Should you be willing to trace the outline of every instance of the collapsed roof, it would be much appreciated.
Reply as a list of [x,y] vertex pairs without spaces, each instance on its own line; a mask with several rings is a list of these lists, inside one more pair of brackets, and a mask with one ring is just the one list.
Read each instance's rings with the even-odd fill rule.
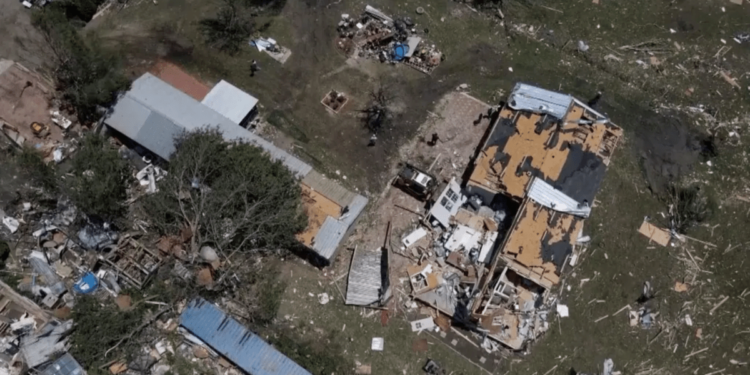
[[482,189],[492,193],[501,193],[519,200],[524,199],[528,187],[534,177],[540,178],[577,202],[592,202],[606,171],[609,160],[623,131],[602,115],[572,97],[518,83],[510,96],[509,101],[501,111],[476,161],[467,186]]

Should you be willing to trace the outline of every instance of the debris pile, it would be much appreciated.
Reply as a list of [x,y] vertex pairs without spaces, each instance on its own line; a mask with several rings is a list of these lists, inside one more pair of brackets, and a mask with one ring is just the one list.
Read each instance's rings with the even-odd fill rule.
[[[419,200],[428,199],[427,212],[399,207],[419,217],[417,226],[406,230],[402,236],[400,248],[394,251],[411,262],[404,268],[411,291],[406,306],[407,311],[416,309],[418,301],[438,311],[438,316],[412,322],[412,330],[448,330],[452,322],[470,330],[485,351],[494,352],[502,345],[514,351],[524,350],[548,330],[554,313],[563,319],[571,313],[560,297],[561,293],[550,293],[560,284],[565,266],[574,265],[592,239],[583,233],[583,222],[590,215],[594,198],[622,132],[604,116],[572,97],[519,83],[511,94],[505,106],[490,116],[493,120],[478,157],[463,175],[468,177],[463,182],[442,175],[440,180],[407,166],[395,184]],[[562,170],[567,158],[586,158],[591,164],[575,170]],[[440,185],[423,192],[430,185],[419,180]],[[544,164],[540,161],[553,159],[560,162]],[[555,144],[569,145],[562,152]],[[640,317],[654,318],[646,311]]]
[[444,55],[435,46],[418,35],[417,25],[410,17],[406,17],[393,19],[380,11],[368,5],[362,15],[358,18],[354,18],[347,14],[343,14],[337,28],[339,35],[338,45],[347,55],[362,58],[373,58],[385,63],[403,63],[428,75],[444,60]]

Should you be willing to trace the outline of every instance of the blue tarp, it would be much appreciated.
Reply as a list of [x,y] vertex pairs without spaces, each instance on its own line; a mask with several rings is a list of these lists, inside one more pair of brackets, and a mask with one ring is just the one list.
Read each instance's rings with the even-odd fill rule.
[[74,290],[79,293],[84,294],[88,294],[96,290],[99,284],[98,280],[94,274],[88,271],[74,286]]
[[408,45],[404,44],[395,44],[393,54],[393,59],[397,61],[399,61],[403,60],[408,53],[409,49]]

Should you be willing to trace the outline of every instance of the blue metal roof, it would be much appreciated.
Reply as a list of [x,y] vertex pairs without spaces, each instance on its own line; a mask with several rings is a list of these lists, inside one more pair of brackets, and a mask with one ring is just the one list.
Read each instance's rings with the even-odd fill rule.
[[181,315],[181,325],[236,365],[243,370],[252,375],[312,375],[310,373],[281,353],[213,304],[201,298],[196,298],[190,302]]

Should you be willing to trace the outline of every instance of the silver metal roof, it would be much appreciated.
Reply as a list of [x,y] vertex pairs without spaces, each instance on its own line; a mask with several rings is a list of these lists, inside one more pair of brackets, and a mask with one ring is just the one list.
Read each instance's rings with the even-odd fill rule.
[[85,375],[86,373],[82,366],[77,362],[73,356],[68,353],[66,353],[56,360],[42,371],[40,375]]
[[213,304],[201,298],[196,298],[189,303],[181,314],[181,325],[244,371],[252,375],[311,375],[310,373],[267,343]]
[[346,304],[353,305],[368,306],[380,302],[380,289],[382,286],[381,265],[382,261],[382,250],[373,251],[362,249],[355,249],[352,259],[348,280],[346,295]]
[[540,204],[556,211],[566,213],[585,218],[589,216],[592,208],[588,206],[583,206],[579,207],[579,202],[560,191],[556,189],[551,185],[539,178],[534,178],[529,188],[527,197]]
[[176,129],[190,131],[208,126],[218,127],[227,141],[245,141],[262,148],[267,151],[272,159],[278,160],[299,176],[303,177],[312,170],[312,167],[253,133],[239,126],[217,112],[147,72],[133,82],[131,88],[115,105],[105,120],[106,124],[163,158],[168,160],[174,150],[173,139]]
[[526,84],[518,83],[514,88],[509,97],[508,102],[509,107],[516,110],[523,110],[538,113],[548,114],[557,118],[563,119],[567,113],[570,106],[573,102],[573,98],[569,95],[558,93]]
[[201,102],[208,107],[232,121],[236,124],[240,124],[245,117],[254,109],[258,102],[258,99],[224,80],[222,80],[214,86]]
[[25,335],[21,337],[20,348],[26,364],[30,368],[35,368],[48,362],[57,355],[64,353],[67,343],[66,336],[73,327],[73,321],[69,320],[61,323],[55,321],[47,324],[38,332],[30,335]]
[[318,193],[333,201],[342,207],[350,205],[356,196],[356,194],[345,188],[335,180],[326,177],[314,170],[313,170],[305,176],[302,182],[310,187]]
[[348,230],[367,205],[369,199],[357,194],[349,205],[349,212],[343,217],[337,220],[331,217],[327,217],[314,239],[313,250],[327,260],[331,260],[334,256],[339,245]]

